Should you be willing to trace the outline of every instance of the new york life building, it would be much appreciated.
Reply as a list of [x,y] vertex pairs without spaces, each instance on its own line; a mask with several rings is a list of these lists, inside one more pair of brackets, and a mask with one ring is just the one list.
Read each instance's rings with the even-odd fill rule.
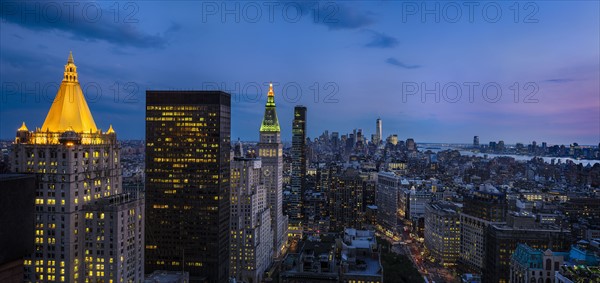
[[123,194],[119,148],[115,131],[110,127],[105,131],[97,128],[78,81],[77,69],[71,53],[64,68],[64,75],[56,97],[41,128],[30,131],[24,123],[18,130],[10,155],[11,170],[16,173],[30,173],[36,175],[38,186],[36,190],[35,209],[35,246],[33,254],[25,258],[25,282],[138,282],[144,279],[144,236],[143,199],[136,194]]

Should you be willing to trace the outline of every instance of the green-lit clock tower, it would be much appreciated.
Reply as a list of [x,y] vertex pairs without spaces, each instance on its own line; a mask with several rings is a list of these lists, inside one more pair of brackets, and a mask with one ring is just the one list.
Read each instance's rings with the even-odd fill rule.
[[288,224],[287,216],[284,216],[282,210],[282,179],[283,161],[282,150],[283,146],[281,142],[279,121],[278,121],[274,99],[273,85],[270,84],[263,120],[260,128],[259,155],[262,161],[263,175],[264,185],[267,191],[267,200],[271,213],[273,236],[273,241],[274,257],[279,257],[284,250],[287,239],[287,228]]

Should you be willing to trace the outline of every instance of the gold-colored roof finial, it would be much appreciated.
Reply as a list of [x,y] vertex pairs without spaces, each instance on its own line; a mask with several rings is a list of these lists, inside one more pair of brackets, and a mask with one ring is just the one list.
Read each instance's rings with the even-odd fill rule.
[[25,122],[23,122],[22,125],[17,131],[28,131],[28,127],[27,129]]
[[112,126],[112,123],[109,127],[109,128],[106,133],[107,134],[114,134],[115,132]]
[[74,60],[73,57],[72,52],[71,50],[68,58],[68,64],[74,64]]

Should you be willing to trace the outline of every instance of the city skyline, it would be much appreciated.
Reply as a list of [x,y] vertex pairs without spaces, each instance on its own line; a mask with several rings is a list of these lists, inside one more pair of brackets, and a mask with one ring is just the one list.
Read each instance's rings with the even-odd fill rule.
[[[208,90],[219,88],[232,93],[232,139],[256,140],[254,126],[259,123],[268,83],[273,80],[279,106],[282,140],[290,142],[293,107],[303,103],[309,110],[307,137],[315,138],[326,130],[346,133],[361,127],[368,138],[374,131],[373,123],[379,116],[384,122],[383,137],[397,133],[400,139],[414,138],[416,142],[470,143],[474,135],[480,136],[482,142],[503,140],[508,144],[546,141],[550,144],[569,144],[596,145],[600,139],[599,55],[597,2],[532,2],[533,6],[496,3],[498,7],[481,4],[469,20],[468,6],[434,2],[425,8],[414,3],[358,2],[354,5],[332,2],[328,5],[277,3],[270,20],[268,7],[257,2],[233,2],[227,8],[215,2],[176,4],[164,10],[156,3],[116,3],[97,3],[75,7],[73,17],[68,17],[66,5],[59,16],[50,13],[46,3],[29,2],[22,4],[3,3],[0,65],[2,101],[0,108],[0,139],[11,139],[24,118],[27,125],[40,125],[56,91],[57,73],[64,64],[64,54],[72,50],[81,68],[83,91],[100,129],[106,129],[112,123],[123,139],[143,139],[144,90],[149,89],[184,90]],[[503,12],[500,18],[480,13],[484,6],[491,11],[498,8]],[[455,23],[449,10],[462,8],[462,17]],[[432,89],[443,96],[438,103],[430,92],[421,102],[421,95]],[[254,23],[249,11],[261,8],[262,17]],[[478,84],[472,103],[468,94],[470,83]],[[498,102],[493,100],[496,82],[503,92]],[[513,102],[515,82],[520,90],[518,103]],[[462,98],[453,101],[456,85],[461,88]],[[296,19],[290,16],[297,6],[304,12]],[[303,89],[301,98],[294,100],[295,88]],[[439,5],[437,14],[427,14],[423,8],[435,9]],[[102,9],[102,16],[92,17],[94,8]],[[236,9],[239,4],[239,13],[227,14],[224,9]],[[99,29],[97,23],[105,23],[109,30]],[[488,98],[479,93],[487,85]],[[288,8],[288,16],[282,16],[282,8]],[[88,14],[82,14],[83,6],[88,9]],[[315,104],[315,90],[320,94]]]
[[342,282],[346,283],[507,282],[570,283],[600,281],[600,12],[600,2],[358,1],[194,1],[94,2],[38,1],[0,2],[0,200],[0,244],[0,283],[14,282],[303,283]]

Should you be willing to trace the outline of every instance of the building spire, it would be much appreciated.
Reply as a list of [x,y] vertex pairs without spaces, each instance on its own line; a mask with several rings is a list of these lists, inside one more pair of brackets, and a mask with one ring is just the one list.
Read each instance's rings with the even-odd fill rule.
[[270,82],[269,87],[268,97],[274,97],[273,85],[272,82]]
[[269,107],[275,107],[274,96],[273,86],[272,81],[269,85],[269,89],[267,97],[267,102],[266,106]]
[[280,132],[280,128],[277,116],[275,103],[274,98],[273,84],[271,82],[269,85],[269,91],[267,97],[267,102],[265,108],[265,112],[262,123],[260,129],[261,132]]
[[67,64],[74,64],[74,60],[73,57],[72,52],[71,50],[69,55]]
[[78,77],[76,64],[75,66],[72,52],[70,52],[67,63],[65,66],[63,81],[70,82],[78,82]]

